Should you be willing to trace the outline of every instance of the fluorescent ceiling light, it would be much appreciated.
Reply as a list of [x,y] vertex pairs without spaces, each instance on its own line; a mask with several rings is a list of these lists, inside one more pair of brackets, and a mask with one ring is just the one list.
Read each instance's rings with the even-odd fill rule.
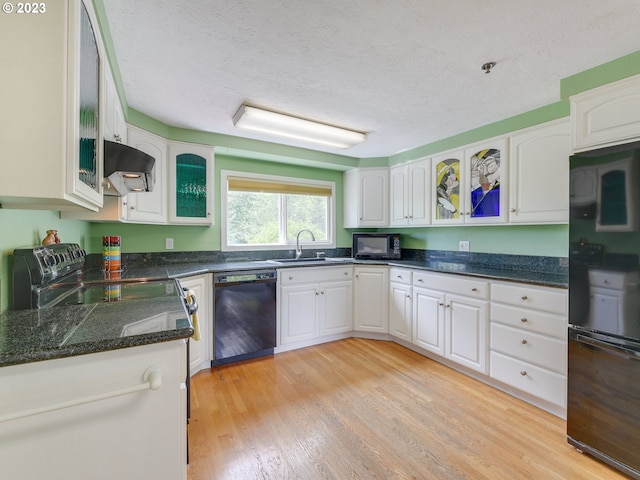
[[233,117],[234,125],[238,128],[310,142],[345,149],[358,144],[366,139],[366,134],[299,118],[251,107],[243,104]]

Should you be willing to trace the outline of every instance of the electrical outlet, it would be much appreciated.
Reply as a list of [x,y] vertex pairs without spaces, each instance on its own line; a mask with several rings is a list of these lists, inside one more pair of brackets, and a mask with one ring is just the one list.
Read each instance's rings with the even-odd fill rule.
[[165,249],[169,250],[174,248],[174,239],[172,238],[165,238]]
[[459,251],[463,251],[467,252],[470,251],[470,242],[468,241],[460,241],[459,244]]

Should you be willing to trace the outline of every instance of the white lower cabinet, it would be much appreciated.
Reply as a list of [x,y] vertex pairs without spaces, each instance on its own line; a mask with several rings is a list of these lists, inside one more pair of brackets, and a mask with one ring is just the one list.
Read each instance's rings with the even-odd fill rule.
[[279,344],[284,345],[304,341],[311,341],[325,335],[347,332],[353,330],[353,307],[352,266],[346,267],[293,268],[278,270],[279,294]]
[[[187,480],[186,343],[182,339],[155,344],[0,368],[0,462],[3,478],[27,480],[52,479],[136,480],[151,478],[157,480]],[[146,385],[149,370],[162,379],[159,388],[151,389]]]
[[359,265],[354,267],[354,330],[364,332],[380,333],[389,334],[389,268],[385,266],[373,266]]
[[567,344],[567,316],[568,312],[567,291],[562,289],[501,282],[493,282],[492,288],[490,376],[499,381],[562,408],[566,408]]
[[407,269],[391,268],[390,272],[389,305],[389,333],[393,336],[411,343],[413,337],[413,308],[411,279],[412,277],[412,271]]
[[473,370],[487,374],[487,322],[489,307],[489,282],[464,278],[455,275],[429,273],[413,271],[413,285],[415,334],[414,343],[417,345]]
[[212,299],[211,274],[204,274],[180,279],[180,283],[183,288],[194,291],[198,307],[197,314],[197,321],[200,333],[200,340],[193,338],[189,340],[190,374],[193,375],[202,369],[211,367],[211,348],[213,344],[213,335]]

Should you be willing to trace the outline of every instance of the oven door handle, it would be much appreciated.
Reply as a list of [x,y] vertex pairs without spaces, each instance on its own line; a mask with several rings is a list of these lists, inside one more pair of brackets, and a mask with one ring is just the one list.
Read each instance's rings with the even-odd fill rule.
[[627,348],[619,344],[614,344],[588,336],[580,334],[577,334],[575,338],[578,342],[586,344],[599,349],[616,356],[630,360],[636,360],[640,361],[640,352]]
[[185,294],[184,296],[184,300],[188,315],[190,316],[192,325],[194,330],[192,337],[193,341],[199,341],[201,337],[197,313],[198,309],[195,292],[191,289],[183,288]]

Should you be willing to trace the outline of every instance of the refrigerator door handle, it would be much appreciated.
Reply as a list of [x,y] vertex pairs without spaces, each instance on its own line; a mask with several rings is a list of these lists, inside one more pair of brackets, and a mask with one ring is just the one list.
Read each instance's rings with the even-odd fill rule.
[[592,337],[581,334],[576,334],[576,340],[582,343],[587,344],[605,351],[613,355],[630,360],[635,360],[640,361],[640,352],[629,349],[619,344],[612,344],[612,343],[596,339]]

